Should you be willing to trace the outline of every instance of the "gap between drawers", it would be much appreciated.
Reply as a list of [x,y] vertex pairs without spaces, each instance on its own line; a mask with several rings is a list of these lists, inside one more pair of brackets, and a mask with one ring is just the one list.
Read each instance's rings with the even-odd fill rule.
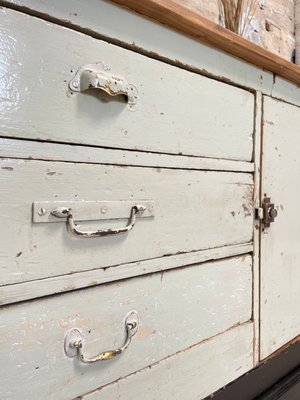
[[209,261],[213,261],[249,253],[253,252],[253,243],[247,243],[191,252],[151,259],[98,269],[46,278],[30,281],[2,286],[0,288],[0,304],[1,306],[38,298],[55,294],[59,294],[115,281],[149,274],[157,272],[163,272],[168,270],[175,269]]

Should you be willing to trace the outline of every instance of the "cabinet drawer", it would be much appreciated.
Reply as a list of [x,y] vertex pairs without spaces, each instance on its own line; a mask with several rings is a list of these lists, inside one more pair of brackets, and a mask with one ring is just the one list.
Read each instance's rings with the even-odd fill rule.
[[205,342],[173,355],[150,367],[144,369],[135,374],[122,378],[100,389],[81,397],[80,400],[130,400],[134,398],[149,400],[189,400],[214,399],[212,394],[236,379],[254,367],[253,360],[253,324],[247,323],[232,329]]
[[[252,275],[251,256],[246,255],[216,262],[203,264],[127,280],[61,295],[1,308],[0,332],[3,342],[0,352],[6,366],[1,375],[2,398],[15,399],[45,398],[50,399],[72,399],[141,369],[177,352],[237,325],[250,320],[252,307]],[[76,328],[83,337],[83,353],[85,357],[95,356],[102,351],[118,348],[124,340],[124,318],[133,310],[138,313],[139,319],[138,329],[127,349],[120,355],[108,361],[86,365],[76,358],[67,357],[64,351],[64,336]],[[10,349],[10,358],[6,358],[7,349]],[[211,357],[219,357],[212,350]],[[18,385],[14,384],[18,373]],[[202,364],[203,360],[199,357],[198,364]]]
[[[176,154],[182,154],[236,160],[250,161],[252,157],[254,106],[254,96],[249,92],[155,60],[73,31],[11,10],[1,9],[0,41],[6,44],[0,47],[1,71],[3,76],[9,76],[0,87],[0,97],[6,100],[0,111],[0,129],[3,136],[85,144],[107,147]],[[82,89],[94,84],[99,88],[78,92],[69,86],[79,68],[88,64],[94,66],[89,68],[91,80],[77,85]],[[112,90],[115,85],[136,94],[135,104],[126,103],[120,96],[110,96],[102,92],[97,84],[107,91]],[[113,74],[97,81],[96,74]],[[47,46],[42,46],[36,37],[42,37]],[[125,79],[129,86],[121,85],[120,79]]]
[[[251,174],[223,172],[110,166],[57,162],[12,160],[1,160],[0,183],[1,198],[0,211],[2,228],[0,235],[2,246],[0,265],[2,285],[89,270],[181,253],[218,247],[227,245],[251,242],[253,231],[253,178]],[[96,230],[102,228],[120,228],[127,225],[131,210],[127,204],[146,204],[154,202],[153,218],[138,218],[132,230],[126,233],[85,239],[72,236],[66,229],[66,218],[46,217],[46,222],[32,223],[32,204],[37,201],[51,201],[46,213],[53,211],[54,204],[67,205],[70,201],[75,215],[78,207],[78,218],[81,230]],[[90,201],[108,201],[104,208],[100,207],[89,212]],[[112,212],[110,216],[110,202],[112,202]],[[51,219],[58,222],[47,223]],[[88,213],[81,217],[81,212]]]

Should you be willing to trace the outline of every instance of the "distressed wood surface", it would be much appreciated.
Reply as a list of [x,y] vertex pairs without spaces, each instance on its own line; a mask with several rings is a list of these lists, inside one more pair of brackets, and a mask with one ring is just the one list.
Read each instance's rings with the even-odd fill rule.
[[[58,296],[49,297],[39,301],[27,302],[1,308],[1,319],[0,334],[4,341],[0,351],[1,357],[6,366],[1,375],[1,391],[3,398],[28,399],[45,397],[49,399],[71,399],[143,368],[230,328],[250,320],[252,311],[252,256],[243,256],[234,258],[151,275],[127,280]],[[88,356],[93,356],[102,351],[117,347],[122,343],[124,332],[124,317],[132,310],[136,310],[140,317],[140,327],[131,344],[124,354],[114,360],[92,365],[82,365],[77,358],[68,358],[64,353],[64,336],[72,328],[78,328],[85,337],[84,353]],[[240,339],[234,336],[238,343],[234,345],[236,352],[231,353],[232,360],[227,368],[229,376],[235,375],[235,368],[241,374],[244,370],[242,361],[252,356],[252,351],[249,347],[249,331],[240,331]],[[204,367],[203,359],[198,358],[198,367]],[[225,360],[220,355],[219,364],[223,364]],[[16,372],[19,376],[16,385]],[[10,349],[9,358],[6,349]]]
[[[68,29],[10,10],[1,8],[0,13],[2,23],[0,29],[0,72],[7,77],[0,88],[0,96],[6,99],[0,111],[0,131],[2,136],[29,138],[54,141],[87,144],[107,147],[199,156],[249,161],[252,157],[254,97],[251,93],[160,62]],[[132,110],[122,101],[94,91],[87,93],[71,93],[68,87],[78,68],[85,64],[91,64],[104,62],[115,76],[124,77],[137,88],[138,96],[137,103]],[[40,35],[48,45],[44,49],[36,39]],[[14,60],[22,60],[21,64]]]
[[[258,364],[260,360],[259,346],[260,344],[260,222],[256,219],[254,222],[253,247],[253,310],[254,336],[254,365]],[[254,142],[254,163],[255,167],[254,178],[254,204],[257,209],[261,206],[260,196],[261,198],[261,169],[262,147],[261,125],[262,119],[263,96],[261,92],[256,92],[256,110]]]
[[253,251],[253,244],[248,244],[236,245],[207,250],[197,251],[143,261],[119,265],[117,268],[111,267],[59,276],[54,278],[40,279],[23,283],[0,286],[0,304],[3,305],[41,297],[53,294],[60,293],[97,285],[118,280],[147,274],[160,271],[161,272],[168,270],[182,267],[211,260],[217,260],[223,258],[239,255],[247,254]]
[[300,141],[298,133],[300,122],[300,110],[296,107],[264,96],[264,111],[262,189],[262,193],[270,196],[278,210],[278,216],[273,224],[262,234],[261,247],[261,359],[266,357],[300,334],[300,316],[299,312],[300,294],[300,249],[299,245],[300,239],[300,233],[299,222],[300,218],[299,203],[300,162],[299,155]]
[[277,77],[274,80],[274,84],[272,88],[271,95],[272,97],[295,105],[300,106],[300,88],[290,82],[285,81],[287,80]]
[[[239,173],[108,166],[54,162],[14,160],[1,160],[0,167],[1,220],[5,229],[1,230],[1,285],[33,280],[106,267],[163,256],[224,246],[251,242],[253,234],[253,178],[251,174]],[[89,200],[108,201],[136,200],[139,205],[143,199],[155,202],[154,218],[139,218],[134,228],[127,234],[101,238],[81,239],[74,238],[67,232],[65,220],[58,219],[58,223],[32,224],[32,202],[37,201]],[[125,226],[128,220],[119,220],[94,221],[81,223],[80,229],[99,229]]]
[[80,31],[97,38],[104,39],[137,52],[142,52],[153,58],[162,59],[188,69],[195,70],[202,74],[214,76],[218,79],[231,82],[251,88],[261,90],[266,94],[270,94],[274,79],[272,73],[245,62],[212,46],[200,42],[192,37],[180,33],[168,27],[125,8],[105,0],[90,0],[86,2],[79,0],[51,0],[51,2],[42,0],[0,0],[2,6],[14,8],[22,12],[38,16],[46,20]]
[[82,397],[81,400],[113,400],[117,399],[124,400],[132,400],[132,393],[137,398],[142,398],[146,400],[200,400],[214,392],[248,371],[253,367],[252,352],[252,339],[253,329],[252,324],[246,324],[233,329],[206,342],[170,357],[152,366],[122,379],[99,390]]
[[187,169],[202,170],[236,171],[237,172],[254,172],[254,163],[210,158],[170,155],[158,153],[131,151],[83,146],[24,140],[0,138],[0,157],[7,158],[33,159],[51,161],[61,161],[81,163],[117,165],[138,166]]

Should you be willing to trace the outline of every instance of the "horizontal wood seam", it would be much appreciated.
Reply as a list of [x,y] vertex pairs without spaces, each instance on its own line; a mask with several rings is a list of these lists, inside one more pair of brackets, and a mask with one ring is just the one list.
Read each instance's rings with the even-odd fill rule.
[[[52,162],[64,162],[107,165],[154,168],[157,167],[167,169],[198,170],[209,170],[221,172],[247,172],[252,173],[254,170],[254,163],[249,161],[245,161],[211,158],[205,157],[173,154],[145,152],[139,152],[131,150],[124,150],[112,148],[105,148],[86,145],[67,143],[48,142],[25,139],[19,139],[0,137],[0,158],[11,159],[34,160]],[[114,155],[118,155],[118,163],[115,159],[110,157],[112,150]]]
[[253,243],[247,243],[243,244],[231,245],[206,250],[202,250],[176,255],[172,255],[145,260],[103,268],[90,270],[57,276],[22,282],[0,286],[0,305],[6,305],[16,303],[22,301],[31,300],[55,294],[59,294],[94,286],[115,281],[153,274],[154,273],[162,273],[166,271],[188,267],[194,265],[217,261],[224,259],[248,254],[253,251]]

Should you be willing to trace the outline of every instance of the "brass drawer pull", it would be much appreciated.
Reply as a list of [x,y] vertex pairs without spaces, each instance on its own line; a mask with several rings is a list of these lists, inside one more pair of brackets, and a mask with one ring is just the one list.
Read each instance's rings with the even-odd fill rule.
[[108,67],[101,63],[91,64],[84,65],[79,68],[74,78],[70,81],[69,86],[72,91],[77,92],[83,92],[87,90],[94,89],[98,89],[105,92],[111,96],[117,96],[121,95],[125,96],[127,103],[131,106],[135,104],[137,100],[137,90],[135,86],[128,83],[126,79],[122,77],[117,76],[114,74],[110,73]]
[[86,364],[90,364],[95,363],[101,361],[105,361],[110,360],[123,353],[127,349],[131,342],[133,337],[136,333],[138,329],[138,316],[136,312],[131,312],[126,318],[125,322],[125,326],[126,334],[124,342],[122,346],[116,349],[102,352],[96,356],[91,358],[87,357],[83,354],[83,338],[80,332],[76,329],[71,330],[65,337],[65,351],[68,357],[72,357],[76,356],[82,362]]
[[110,235],[114,235],[128,232],[133,229],[136,221],[136,216],[143,213],[146,209],[146,207],[142,205],[136,205],[131,208],[131,212],[128,223],[125,227],[119,228],[112,228],[93,231],[82,231],[77,228],[73,218],[72,209],[65,207],[58,207],[51,212],[52,215],[59,218],[67,218],[67,228],[71,235],[81,238],[86,238],[101,237]]

